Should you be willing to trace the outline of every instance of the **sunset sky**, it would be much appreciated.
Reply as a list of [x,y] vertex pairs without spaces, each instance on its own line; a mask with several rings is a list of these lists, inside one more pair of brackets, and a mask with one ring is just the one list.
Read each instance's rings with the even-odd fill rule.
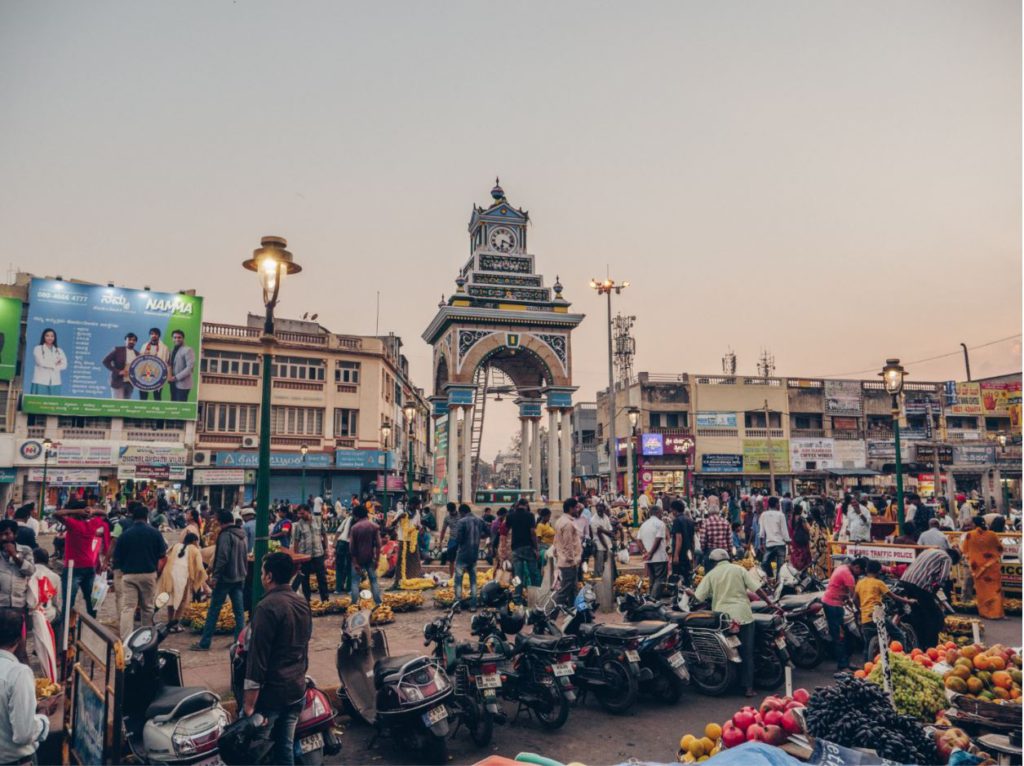
[[[0,268],[174,291],[193,287],[206,297],[206,319],[236,323],[260,307],[258,284],[239,266],[266,233],[285,236],[304,272],[284,285],[281,316],[315,312],[333,332],[373,334],[377,291],[381,292],[380,331],[402,335],[417,385],[430,387],[430,349],[419,338],[468,255],[467,224],[473,203],[485,204],[497,174],[511,202],[531,212],[530,249],[550,285],[558,274],[574,309],[589,315],[572,340],[578,400],[590,400],[606,380],[604,304],[586,285],[593,275],[632,281],[615,308],[637,316],[637,370],[717,372],[727,347],[737,352],[740,373],[752,374],[761,348],[773,351],[779,375],[871,377],[889,355],[917,361],[1017,335],[971,353],[975,378],[1021,369],[1021,6],[1010,0],[702,2],[322,2],[62,3],[8,0],[0,5],[0,228],[4,243]],[[963,378],[961,356],[907,365],[913,379]],[[485,433],[485,458],[507,443],[515,426],[512,406],[505,405]]]

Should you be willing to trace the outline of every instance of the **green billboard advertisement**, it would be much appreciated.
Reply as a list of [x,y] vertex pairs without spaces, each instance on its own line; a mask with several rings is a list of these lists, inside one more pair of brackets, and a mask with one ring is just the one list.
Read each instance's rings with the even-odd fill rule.
[[196,296],[73,283],[59,280],[33,279],[30,286],[25,349],[23,410],[28,413],[137,418],[195,419],[202,319],[202,298]]
[[19,298],[0,297],[0,381],[10,381],[15,377],[17,360],[19,348],[20,327],[23,303]]

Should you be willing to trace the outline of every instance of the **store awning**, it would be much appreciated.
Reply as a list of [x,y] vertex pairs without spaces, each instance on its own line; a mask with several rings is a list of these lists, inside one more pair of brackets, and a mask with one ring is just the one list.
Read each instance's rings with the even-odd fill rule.
[[865,477],[881,475],[879,471],[868,468],[835,468],[827,470],[830,475],[841,477]]

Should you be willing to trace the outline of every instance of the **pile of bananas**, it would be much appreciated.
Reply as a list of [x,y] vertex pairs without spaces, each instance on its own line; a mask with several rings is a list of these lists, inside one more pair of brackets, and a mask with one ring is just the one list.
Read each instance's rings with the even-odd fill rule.
[[43,677],[38,677],[34,679],[35,689],[35,693],[37,700],[43,700],[53,696],[61,692],[61,687],[59,684],[52,682],[47,678]]
[[388,592],[383,595],[383,605],[388,607],[393,613],[408,612],[417,609],[424,604],[425,600],[423,596],[417,593],[404,593]]
[[1022,611],[1022,601],[1015,599],[1004,599],[1004,610],[1007,614],[1020,615]]
[[437,586],[432,578],[428,577],[421,577],[419,578],[410,578],[401,580],[399,584],[400,589],[414,591],[431,589]]
[[388,624],[394,622],[394,615],[392,609],[386,604],[381,605],[372,611],[370,623],[374,625],[379,625]]
[[327,587],[332,591],[334,591],[336,584],[336,570],[333,568],[327,568],[326,571]]
[[616,578],[613,584],[613,590],[616,595],[622,595],[628,593],[635,593],[638,585],[645,594],[649,589],[649,583],[648,578],[630,574],[624,574]]
[[695,588],[699,585],[705,574],[704,568],[702,565],[697,567],[693,575],[692,580],[692,588],[696,589]]
[[748,551],[747,555],[742,559],[737,560],[735,563],[748,570],[752,569],[758,565],[756,560],[753,555],[752,551]]
[[[209,602],[197,603],[193,602],[186,610],[183,622],[191,621],[191,627],[194,632],[201,632],[205,624],[209,607]],[[217,619],[215,632],[219,634],[226,633],[233,633],[236,627],[231,603],[228,599],[223,605]]]
[[972,637],[963,635],[954,635],[945,631],[939,631],[938,638],[939,643],[944,644],[948,642],[952,642],[959,646],[966,646],[972,643],[973,639]]
[[449,609],[454,602],[454,589],[451,587],[442,587],[434,591],[433,596],[433,604],[436,609]]
[[957,612],[972,613],[977,612],[977,604],[975,600],[961,601],[955,599],[951,602],[953,607]]
[[310,607],[314,617],[344,612],[351,603],[351,598],[347,596],[343,596],[336,599],[331,599],[325,602],[318,599],[311,599],[310,603]]
[[984,634],[984,624],[974,619],[955,616],[945,616],[945,631],[954,636],[962,635],[973,638],[973,623],[978,622],[979,626],[979,633]]

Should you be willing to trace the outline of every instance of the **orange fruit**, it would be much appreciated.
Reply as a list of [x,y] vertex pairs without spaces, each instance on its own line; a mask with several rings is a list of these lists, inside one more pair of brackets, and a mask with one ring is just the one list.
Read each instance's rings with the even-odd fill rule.
[[712,722],[707,724],[704,731],[706,737],[713,741],[716,741],[722,737],[722,727],[717,723]]
[[866,674],[870,674],[876,665],[872,662],[867,662],[864,666],[864,670]]
[[973,677],[969,677],[966,682],[967,689],[970,694],[980,694],[984,689],[984,685],[980,678]]
[[863,669],[859,670],[854,671],[854,677],[860,679],[864,679],[867,675]]
[[981,670],[988,670],[990,666],[989,663],[989,658],[985,655],[978,654],[973,657],[973,664],[976,669]]
[[993,686],[1006,690],[1010,689],[1013,683],[1013,680],[1009,673],[1001,670],[993,673],[991,678],[991,682]]
[[699,740],[703,747],[704,755],[708,755],[714,748],[715,744],[709,737],[705,736]]
[[690,754],[695,758],[698,758],[705,754],[704,749],[703,738],[699,739],[695,739],[690,743],[689,750]]
[[903,652],[903,646],[901,642],[897,641],[892,641],[889,647],[890,651],[899,653]]

